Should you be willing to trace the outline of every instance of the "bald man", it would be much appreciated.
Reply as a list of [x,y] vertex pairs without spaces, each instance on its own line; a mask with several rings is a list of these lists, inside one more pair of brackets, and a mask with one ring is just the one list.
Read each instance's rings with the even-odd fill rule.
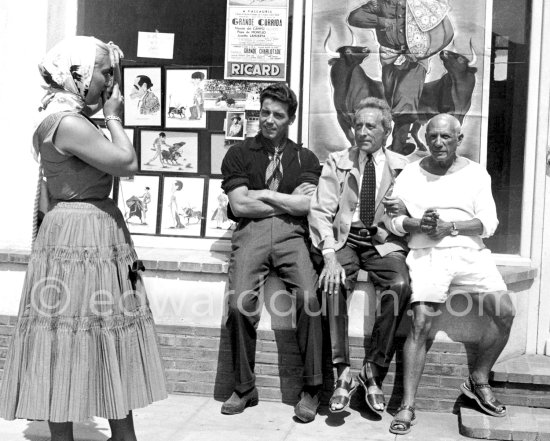
[[[498,224],[495,205],[491,192],[491,178],[482,166],[456,154],[463,138],[459,121],[451,115],[441,114],[434,117],[427,125],[426,140],[431,155],[406,166],[396,180],[392,197],[386,200],[387,213],[384,221],[389,230],[399,236],[407,236],[410,250],[407,259],[411,279],[412,293],[411,297],[412,325],[404,347],[404,393],[402,404],[390,426],[390,433],[407,434],[415,419],[414,405],[417,388],[423,372],[427,350],[426,343],[433,320],[449,295],[457,292],[469,294],[480,312],[489,319],[478,344],[478,354],[469,377],[461,386],[461,391],[476,402],[488,414],[498,417],[506,416],[506,409],[495,397],[488,383],[490,371],[507,342],[515,313],[507,288],[492,258],[491,253],[484,245],[482,239],[492,235]],[[394,212],[399,199],[406,208],[406,214]]]

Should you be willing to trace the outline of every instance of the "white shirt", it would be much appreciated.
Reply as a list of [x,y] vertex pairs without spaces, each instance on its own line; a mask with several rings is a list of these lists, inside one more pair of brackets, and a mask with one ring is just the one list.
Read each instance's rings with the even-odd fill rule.
[[[375,199],[378,195],[386,161],[386,156],[383,148],[381,148],[372,154],[375,167],[376,181]],[[361,193],[362,184],[365,165],[367,161],[367,152],[360,150],[359,153],[359,170],[360,174],[359,185],[359,196]],[[360,206],[359,197],[352,219],[352,226],[362,227],[364,225],[360,220]]]
[[[491,179],[484,167],[463,157],[469,164],[454,173],[441,176],[429,173],[420,167],[420,160],[406,166],[396,180],[392,195],[399,198],[404,202],[411,217],[420,219],[427,208],[436,208],[441,220],[448,222],[465,221],[476,218],[480,220],[483,225],[483,234],[479,236],[447,236],[437,242],[424,233],[417,233],[411,234],[408,244],[411,249],[435,247],[453,247],[457,246],[480,249],[485,247],[481,238],[493,235],[498,225],[496,207],[491,190]],[[384,221],[387,227],[395,234],[401,236],[405,234],[402,224],[405,216],[390,218],[385,216]]]

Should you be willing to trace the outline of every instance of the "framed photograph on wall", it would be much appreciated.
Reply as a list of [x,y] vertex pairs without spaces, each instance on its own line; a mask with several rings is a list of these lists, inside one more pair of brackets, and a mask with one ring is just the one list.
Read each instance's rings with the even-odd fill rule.
[[165,78],[166,82],[165,91],[165,128],[206,128],[206,113],[204,109],[204,93],[203,84],[208,74],[207,69],[167,69]]
[[120,178],[119,183],[117,197],[117,204],[123,215],[129,230],[132,234],[156,234],[157,213],[160,178],[157,176],[136,175],[132,178]]
[[140,140],[140,170],[144,171],[188,173],[197,173],[198,169],[198,133],[194,132],[183,132],[163,130],[140,130],[139,136]]
[[124,90],[123,94],[125,98],[124,105],[124,124],[127,126],[161,126],[162,112],[161,100],[162,94],[162,74],[161,67],[123,67],[122,73],[123,77]]
[[246,132],[246,119],[245,112],[244,111],[240,112],[227,112],[226,116],[225,129],[225,138],[231,140],[244,140]]
[[227,209],[229,201],[228,197],[221,188],[222,179],[210,179],[209,184],[206,215],[206,227],[205,236],[228,238],[231,238],[235,223],[227,217]]
[[164,177],[161,220],[161,225],[160,234],[165,235],[192,236],[200,236],[201,232],[202,221],[204,218],[203,208],[204,188],[205,178]]

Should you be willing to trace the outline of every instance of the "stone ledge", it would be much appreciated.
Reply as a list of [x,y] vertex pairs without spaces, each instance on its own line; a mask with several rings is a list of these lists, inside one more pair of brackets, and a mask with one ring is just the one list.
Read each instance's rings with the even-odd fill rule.
[[[221,274],[227,273],[228,269],[230,253],[199,250],[188,250],[136,247],[137,254],[144,263],[146,270],[170,272],[183,272]],[[531,267],[498,266],[506,285],[532,280],[537,276],[537,269]],[[14,264],[23,265],[28,264],[30,254],[29,250],[5,249],[0,251],[0,269],[7,268]],[[368,282],[368,274],[364,271],[360,271],[358,281]]]
[[518,383],[523,384],[550,385],[550,357],[543,355],[537,355],[525,354],[521,356],[512,358],[496,364],[493,368],[492,380],[498,382]]
[[508,414],[502,418],[495,418],[482,413],[478,410],[464,407],[460,407],[460,413],[459,428],[462,435],[474,438],[499,440],[550,441],[550,410],[516,406],[508,406]]

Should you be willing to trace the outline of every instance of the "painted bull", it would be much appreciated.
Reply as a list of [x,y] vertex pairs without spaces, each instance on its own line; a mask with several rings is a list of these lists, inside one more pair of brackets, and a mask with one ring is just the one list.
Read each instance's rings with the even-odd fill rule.
[[[478,59],[470,41],[472,56],[471,60],[461,54],[448,50],[440,51],[439,56],[447,72],[437,80],[425,83],[419,103],[417,119],[411,127],[411,135],[420,150],[427,149],[418,137],[418,131],[430,118],[439,113],[449,113],[458,118],[461,123],[470,108],[472,95],[475,85],[477,68],[473,67]],[[331,51],[327,45],[331,34],[330,29],[325,41],[325,51],[334,58],[329,59],[331,84],[333,88],[334,105],[337,113],[338,121],[345,135],[352,145],[354,144],[353,123],[353,114],[358,103],[365,98],[371,96],[385,100],[382,83],[369,77],[360,66],[363,60],[369,56],[370,50],[366,47],[356,45],[355,37],[350,28],[352,35],[352,45],[339,47],[336,51]]]
[[357,104],[363,99],[370,96],[375,96],[383,99],[382,83],[373,80],[367,76],[360,65],[370,54],[370,50],[366,47],[356,45],[355,37],[352,31],[352,43],[348,46],[341,46],[335,51],[330,50],[328,46],[328,41],[331,34],[330,28],[328,34],[325,40],[325,52],[333,57],[327,62],[330,66],[330,77],[333,90],[333,101],[337,114],[337,118],[340,125],[351,145],[354,145],[353,120],[353,116]]
[[429,119],[439,113],[448,113],[454,116],[462,123],[466,113],[470,110],[472,96],[476,81],[475,74],[478,70],[474,66],[477,60],[476,54],[470,40],[470,47],[472,55],[471,60],[461,54],[448,50],[440,51],[439,56],[447,72],[438,80],[425,83],[419,104],[418,118],[411,127],[411,135],[420,149],[427,149],[418,137],[418,131]]

